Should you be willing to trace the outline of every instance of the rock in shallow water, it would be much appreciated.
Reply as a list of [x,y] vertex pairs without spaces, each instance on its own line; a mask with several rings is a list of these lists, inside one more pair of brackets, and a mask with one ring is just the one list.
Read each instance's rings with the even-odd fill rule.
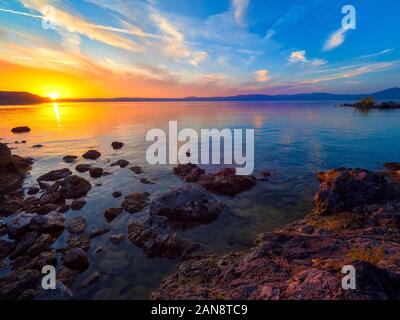
[[71,269],[74,270],[80,270],[78,271],[84,270],[88,267],[89,263],[87,255],[82,249],[78,248],[71,248],[64,252],[63,257],[63,263],[66,267]]
[[72,172],[67,168],[63,168],[65,169],[55,170],[51,171],[41,176],[36,180],[38,181],[55,181],[63,179],[68,176],[72,175]]
[[10,130],[14,133],[26,133],[31,131],[31,129],[27,126],[21,126],[19,127],[15,127]]
[[170,221],[195,222],[209,222],[215,219],[224,208],[224,203],[219,201],[202,187],[196,184],[189,183],[179,186],[155,199],[150,204],[150,215],[166,216]]
[[97,178],[101,177],[103,173],[103,169],[98,167],[91,167],[89,171],[90,177],[93,178]]
[[73,155],[68,155],[63,157],[63,161],[66,163],[71,163],[75,162],[78,157]]
[[90,164],[80,164],[75,167],[75,170],[80,173],[84,173],[90,170],[91,166]]
[[125,197],[124,201],[122,203],[122,208],[127,211],[131,213],[135,213],[140,211],[147,207],[149,203],[149,198],[150,194],[146,192],[142,193],[136,192]]
[[61,185],[61,187],[60,192],[64,199],[76,199],[87,195],[87,194],[91,189],[92,187],[90,183],[85,179],[81,177],[77,176],[68,176],[70,177],[65,178]]
[[124,145],[124,143],[116,141],[113,141],[111,145],[114,150],[116,150],[121,149]]
[[88,151],[81,156],[86,159],[94,160],[98,159],[101,155],[101,153],[95,150],[90,150]]

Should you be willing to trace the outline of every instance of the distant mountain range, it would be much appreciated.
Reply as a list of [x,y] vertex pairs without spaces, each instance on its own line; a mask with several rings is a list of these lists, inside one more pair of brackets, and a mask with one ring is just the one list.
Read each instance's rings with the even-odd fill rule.
[[[71,99],[59,99],[60,102],[127,102],[166,101],[249,101],[276,101],[295,100],[299,101],[314,100],[358,100],[370,95],[377,100],[400,100],[400,88],[396,87],[369,94],[340,94],[318,93],[310,93],[287,95],[265,95],[261,94],[253,95],[242,95],[219,97],[196,97],[174,98],[132,98],[128,97],[110,98],[93,98]],[[41,103],[50,101],[50,98],[45,98],[25,92],[8,92],[0,91],[0,105],[9,105],[32,104]]]

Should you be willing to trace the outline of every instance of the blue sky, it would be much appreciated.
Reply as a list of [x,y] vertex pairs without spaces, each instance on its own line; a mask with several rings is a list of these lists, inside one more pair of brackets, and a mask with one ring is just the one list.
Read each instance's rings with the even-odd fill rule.
[[[38,68],[71,75],[98,84],[98,91],[107,86],[107,96],[123,95],[134,96],[198,96],[256,93],[272,94],[322,91],[336,93],[358,93],[371,92],[400,85],[399,71],[400,67],[399,41],[400,23],[400,0],[354,0],[347,1],[313,0],[217,0],[149,0],[145,1],[103,0],[32,0],[10,1],[0,0],[0,62],[27,68]],[[352,5],[356,10],[356,30],[342,30],[343,5]],[[42,10],[45,5],[51,5],[57,10],[54,18],[55,30],[42,29]]]

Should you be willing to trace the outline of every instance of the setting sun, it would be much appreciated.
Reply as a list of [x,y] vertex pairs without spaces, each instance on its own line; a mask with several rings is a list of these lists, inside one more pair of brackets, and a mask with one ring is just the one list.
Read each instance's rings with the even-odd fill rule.
[[59,97],[59,93],[53,92],[51,93],[50,94],[49,92],[48,97],[53,100],[57,100]]

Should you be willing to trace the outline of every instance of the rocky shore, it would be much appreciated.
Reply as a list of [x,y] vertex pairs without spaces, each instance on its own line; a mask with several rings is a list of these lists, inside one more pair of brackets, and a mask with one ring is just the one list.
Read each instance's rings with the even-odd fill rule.
[[[104,167],[96,160],[104,156],[98,150],[89,150],[80,156],[89,163],[73,164],[79,159],[78,155],[66,155],[59,161],[73,166],[42,173],[30,187],[22,184],[34,164],[34,160],[13,155],[8,145],[0,143],[0,271],[0,299],[70,299],[77,293],[93,285],[103,277],[97,270],[76,284],[78,276],[90,268],[90,255],[100,253],[104,248],[93,248],[92,240],[96,237],[105,237],[114,246],[126,239],[150,258],[157,257],[182,261],[176,273],[164,280],[159,290],[151,295],[155,299],[349,299],[399,298],[400,282],[400,163],[387,163],[382,171],[374,172],[362,169],[335,169],[319,173],[320,187],[315,196],[315,210],[303,219],[257,237],[253,248],[221,257],[196,253],[199,245],[182,238],[179,231],[211,223],[225,210],[227,200],[254,187],[260,181],[267,182],[271,172],[264,170],[257,176],[237,176],[234,169],[228,168],[210,174],[193,164],[177,165],[172,172],[183,181],[177,187],[156,196],[146,192],[123,193],[116,190],[109,197],[121,198],[119,206],[104,209],[100,214],[109,227],[101,229],[93,228],[82,214],[66,215],[70,211],[79,212],[86,204],[88,194],[97,184],[99,178],[108,174],[107,169],[127,170],[134,173],[136,179],[144,184],[157,183],[145,177],[146,173],[138,166],[127,167],[130,161],[121,159]],[[359,286],[353,291],[341,290],[341,266],[351,264],[356,266]],[[57,271],[57,290],[47,291],[41,289],[42,269],[46,265],[54,265]],[[113,221],[123,214],[131,216],[124,228],[127,234],[113,231]],[[120,142],[113,142],[110,147],[117,151],[125,146]]]
[[[174,274],[164,280],[158,291],[153,293],[152,299],[266,299],[270,300],[287,299],[400,299],[400,164],[392,163],[386,165],[386,170],[376,172],[360,169],[351,169],[341,168],[319,173],[320,186],[315,196],[315,209],[303,219],[260,235],[255,240],[254,247],[248,250],[228,254],[224,256],[208,255],[192,256],[185,259]],[[344,265],[353,265],[356,270],[356,282],[357,286],[355,290],[343,290],[341,284],[342,275],[341,270]]]

